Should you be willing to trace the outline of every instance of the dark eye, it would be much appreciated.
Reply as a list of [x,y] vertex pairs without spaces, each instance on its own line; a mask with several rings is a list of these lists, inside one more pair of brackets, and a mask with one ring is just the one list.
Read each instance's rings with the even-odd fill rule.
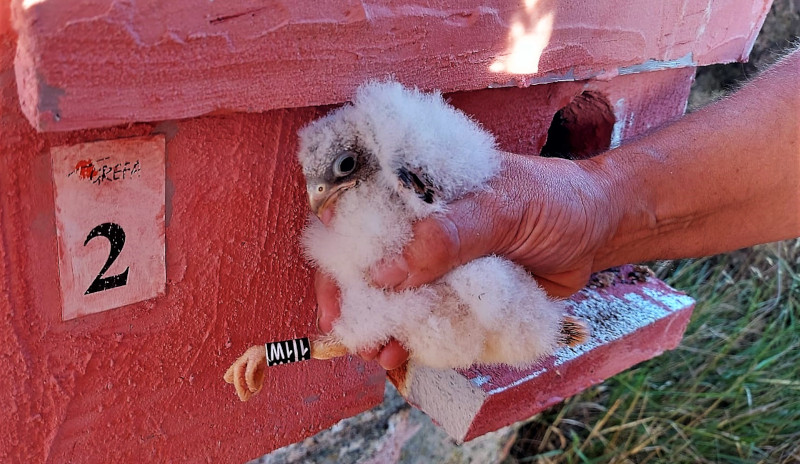
[[336,177],[342,177],[346,176],[350,174],[355,170],[356,164],[356,159],[353,153],[348,151],[341,154],[337,157],[333,165],[333,172]]

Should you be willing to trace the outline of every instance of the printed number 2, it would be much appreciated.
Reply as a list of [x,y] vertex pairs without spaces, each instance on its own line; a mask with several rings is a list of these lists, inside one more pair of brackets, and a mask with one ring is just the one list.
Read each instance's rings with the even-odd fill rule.
[[94,238],[100,236],[106,237],[109,241],[111,245],[109,255],[102,269],[86,291],[85,295],[126,285],[128,276],[129,266],[123,273],[108,277],[103,277],[103,275],[110,267],[117,258],[124,246],[125,240],[125,234],[122,228],[118,224],[109,222],[97,226],[90,231],[84,243],[84,247]]

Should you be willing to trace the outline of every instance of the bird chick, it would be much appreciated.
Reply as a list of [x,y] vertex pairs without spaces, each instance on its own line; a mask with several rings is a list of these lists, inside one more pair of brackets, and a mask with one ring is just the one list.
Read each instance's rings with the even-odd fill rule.
[[566,315],[564,302],[549,298],[525,269],[504,258],[493,256],[477,259],[455,269],[432,284],[397,292],[371,287],[366,280],[370,268],[384,258],[397,255],[412,238],[412,223],[436,212],[445,212],[449,203],[469,193],[487,189],[488,181],[498,173],[500,161],[493,136],[463,113],[446,104],[439,93],[425,93],[390,82],[361,85],[352,102],[307,125],[299,133],[299,160],[306,178],[308,199],[312,212],[302,238],[307,257],[323,271],[333,277],[340,288],[341,316],[334,322],[332,334],[310,342],[305,338],[252,346],[224,374],[225,381],[234,385],[241,401],[246,401],[263,388],[266,363],[275,364],[311,358],[323,359],[378,347],[393,337],[403,344],[417,363],[440,368],[466,367],[476,363],[526,366],[553,352],[556,346],[581,344],[589,335],[585,322]]
[[580,344],[587,336],[586,326],[565,314],[564,302],[550,299],[525,269],[497,255],[478,259],[457,268],[432,284],[397,292],[371,287],[366,278],[369,269],[385,257],[399,254],[412,237],[412,222],[436,212],[446,211],[448,203],[469,193],[486,189],[488,180],[497,174],[500,161],[493,136],[461,112],[446,104],[439,93],[424,93],[393,82],[373,82],[360,86],[352,102],[301,129],[298,156],[306,179],[309,204],[320,221],[312,216],[302,238],[308,259],[336,280],[341,290],[341,313],[325,343],[333,348],[341,344],[350,352],[373,348],[395,337],[417,362],[434,367],[466,367],[475,363],[503,363],[523,367],[551,353],[558,344]]

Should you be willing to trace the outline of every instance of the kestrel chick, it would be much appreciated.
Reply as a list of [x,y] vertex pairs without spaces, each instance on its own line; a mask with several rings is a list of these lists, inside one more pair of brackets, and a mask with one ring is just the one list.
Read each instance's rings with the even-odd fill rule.
[[367,282],[368,270],[380,260],[398,254],[412,238],[412,223],[433,213],[445,211],[449,203],[469,193],[488,188],[486,183],[498,173],[500,160],[493,136],[463,113],[446,104],[439,93],[425,93],[390,82],[361,85],[353,101],[300,130],[299,160],[306,178],[308,199],[313,212],[302,238],[307,257],[323,271],[334,278],[341,290],[341,316],[335,321],[331,335],[313,342],[303,339],[267,344],[274,353],[267,353],[264,345],[252,347],[227,370],[224,380],[234,384],[243,402],[263,387],[265,364],[312,358],[322,359],[376,347],[395,337],[405,347],[416,362],[439,368],[466,367],[476,363],[503,363],[516,366],[526,366],[553,352],[558,344],[581,344],[588,335],[586,324],[565,314],[564,302],[549,298],[524,268],[496,255],[477,259],[459,267],[432,284],[398,292],[372,287]]
[[308,256],[320,269],[334,278],[341,289],[341,316],[335,323],[329,340],[343,344],[350,352],[375,347],[394,337],[404,345],[416,361],[434,367],[465,367],[475,363],[505,363],[522,367],[550,354],[559,343],[576,344],[587,336],[581,323],[565,315],[564,302],[548,298],[525,269],[503,258],[494,256],[478,259],[457,268],[435,283],[416,289],[394,292],[371,287],[364,278],[370,268],[382,259],[399,253],[412,237],[412,222],[447,208],[447,204],[471,192],[482,190],[499,169],[499,157],[493,136],[466,115],[445,103],[439,93],[426,94],[392,82],[364,84],[357,90],[354,101],[313,122],[300,131],[299,159],[304,170],[310,206],[321,222],[312,217],[302,239]]

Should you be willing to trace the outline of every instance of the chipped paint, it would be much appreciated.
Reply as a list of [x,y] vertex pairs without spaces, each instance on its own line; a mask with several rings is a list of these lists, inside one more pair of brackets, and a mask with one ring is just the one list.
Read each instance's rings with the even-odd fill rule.
[[625,108],[625,98],[619,98],[614,104],[615,123],[612,129],[612,133],[610,145],[611,149],[618,147],[621,143],[623,135],[623,129],[626,125]]
[[409,402],[413,404],[425,412],[441,425],[450,436],[460,440],[465,437],[473,420],[486,400],[487,394],[465,379],[458,371],[451,369],[437,369],[424,366],[409,367],[409,375],[412,379],[409,384],[407,398]]
[[479,376],[472,379],[471,380],[471,381],[474,385],[479,387],[483,385],[491,380],[491,376],[487,375],[483,376]]
[[65,90],[56,86],[49,85],[41,73],[37,73],[38,87],[38,98],[37,110],[44,114],[49,114],[52,119],[57,122],[61,119],[60,99],[65,95]]
[[[586,343],[573,347],[563,347],[555,353],[554,367],[576,359],[581,355],[601,346],[610,343],[643,327],[669,315],[671,312],[643,298],[637,293],[631,292],[627,293],[620,298],[612,295],[582,291],[587,298],[576,304],[570,305],[574,315],[584,319],[589,323],[592,334]],[[663,294],[663,291],[645,287],[642,291],[647,291],[653,294]],[[685,304],[668,308],[673,311],[693,302],[690,297]]]
[[489,395],[494,395],[505,391],[527,382],[534,379],[538,377],[542,374],[548,370],[543,368],[535,371],[507,385],[502,386],[491,390],[486,393]]
[[690,296],[680,293],[665,293],[665,292],[650,288],[644,288],[643,292],[648,296],[662,305],[665,306],[671,310],[675,310],[690,304],[694,301]]
[[647,72],[685,67],[696,67],[697,63],[693,59],[693,55],[691,52],[683,56],[673,60],[660,60],[650,59],[640,64],[618,68],[619,75],[625,75],[644,72]]

